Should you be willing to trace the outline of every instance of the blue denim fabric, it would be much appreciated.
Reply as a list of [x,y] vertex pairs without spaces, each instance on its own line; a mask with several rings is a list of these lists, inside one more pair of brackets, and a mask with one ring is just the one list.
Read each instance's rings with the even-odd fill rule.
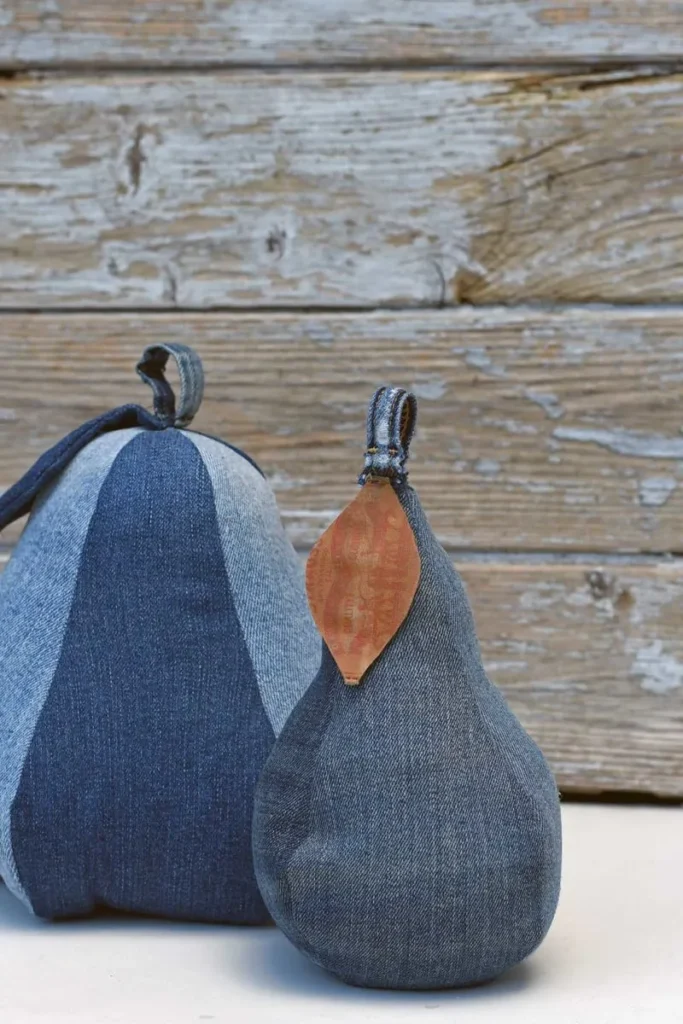
[[417,407],[415,396],[401,389],[383,386],[375,391],[368,410],[366,428],[366,447],[364,467],[359,479],[359,483],[364,483],[370,476],[381,477],[389,477],[397,481],[406,481],[407,473],[405,466],[415,426]]
[[29,471],[14,485],[2,494],[0,502],[0,530],[29,512],[38,494],[62,472],[79,451],[92,441],[106,433],[143,426],[149,429],[163,429],[163,425],[142,407],[134,405],[126,405],[110,411],[87,422],[68,435],[40,457]]
[[30,902],[18,878],[11,842],[11,810],[37,720],[47,696],[57,667],[75,589],[82,550],[102,486],[118,453],[140,432],[132,428],[103,434],[71,462],[55,483],[41,492],[15,551],[0,578],[0,873],[9,888],[30,907]]
[[291,715],[270,755],[257,788],[253,835],[256,875],[267,906],[280,929],[312,960],[353,985],[399,989],[425,989],[460,986],[491,979],[526,957],[540,943],[552,921],[560,891],[561,833],[558,793],[548,765],[484,673],[470,609],[461,580],[431,531],[414,490],[400,481],[394,486],[413,529],[421,558],[421,575],[414,601],[402,626],[356,688],[345,685],[326,646],[320,672]]
[[262,474],[240,453],[216,440],[162,424],[152,416],[153,424],[108,431],[80,446],[80,434],[58,445],[58,461],[43,460],[39,488],[30,472],[22,483],[33,512],[0,583],[0,872],[12,891],[40,916],[52,918],[85,914],[101,906],[184,919],[259,923],[268,918],[255,881],[251,852],[251,820],[255,782],[280,727],[320,665],[320,642],[307,609],[300,566],[284,534],[272,493]]
[[[147,347],[136,367],[139,377],[153,389],[155,416],[166,426],[187,427],[198,411],[204,392],[204,376],[202,364],[196,352],[187,346],[175,343],[167,343]],[[176,363],[180,379],[180,396],[177,404],[173,389],[166,379],[164,373],[169,357],[173,358]]]
[[[279,513],[271,487],[239,454],[200,434],[188,431],[187,436],[199,451],[212,483],[222,552],[239,621],[248,646],[262,702],[275,735],[279,734],[296,702],[313,679],[321,660],[321,641],[310,616],[303,584],[301,563],[282,529]],[[248,493],[252,500],[243,500]]]

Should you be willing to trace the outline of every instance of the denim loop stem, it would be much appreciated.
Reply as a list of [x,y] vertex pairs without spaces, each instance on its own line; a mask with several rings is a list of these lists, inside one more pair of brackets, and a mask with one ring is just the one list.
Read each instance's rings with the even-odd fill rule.
[[[201,361],[197,353],[189,346],[173,343],[168,343],[147,347],[136,367],[138,375],[153,389],[154,399],[154,411],[159,420],[167,427],[175,426],[181,428],[187,427],[194,417],[201,403],[204,389],[204,375]],[[169,356],[173,356],[178,369],[180,380],[180,393],[178,402],[171,386],[165,377],[164,372]]]
[[415,428],[417,412],[417,402],[414,394],[400,388],[382,386],[376,390],[370,402],[367,418],[367,438],[364,468],[359,478],[359,483],[363,484],[372,477],[387,477],[398,482],[404,482],[407,478],[406,461],[409,454],[409,448]]

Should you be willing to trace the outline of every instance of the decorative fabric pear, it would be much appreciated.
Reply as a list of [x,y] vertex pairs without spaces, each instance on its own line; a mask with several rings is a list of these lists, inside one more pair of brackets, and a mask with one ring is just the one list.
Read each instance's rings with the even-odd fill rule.
[[[308,580],[309,602],[325,641],[320,671],[290,717],[272,751],[257,787],[253,835],[256,875],[268,910],[291,941],[314,961],[353,985],[416,990],[460,986],[492,979],[526,957],[538,946],[552,922],[559,894],[561,854],[560,810],[556,785],[541,752],[520,725],[484,672],[470,608],[460,578],[432,533],[415,491],[406,482],[405,463],[417,411],[414,397],[398,389],[381,388],[370,405],[363,490],[390,487],[396,502],[385,505],[386,533],[402,536],[403,565],[375,519],[369,528],[350,505],[312,551]],[[385,607],[391,591],[404,616],[373,612],[373,602]],[[368,501],[375,508],[380,489]]]
[[[123,406],[84,424],[40,458],[32,470],[0,499],[0,528],[31,510],[27,525],[0,582],[0,872],[9,888],[39,917],[81,916],[102,907],[184,919],[257,923],[269,919],[255,881],[251,852],[252,793],[277,733],[320,665],[320,641],[307,607],[298,559],[283,531],[273,493],[260,470],[245,454],[218,440],[187,429],[202,399],[204,374],[198,356],[188,347],[172,344],[147,348],[137,370],[155,392],[155,415],[136,405]],[[177,363],[181,385],[178,405],[163,372],[170,355]]]

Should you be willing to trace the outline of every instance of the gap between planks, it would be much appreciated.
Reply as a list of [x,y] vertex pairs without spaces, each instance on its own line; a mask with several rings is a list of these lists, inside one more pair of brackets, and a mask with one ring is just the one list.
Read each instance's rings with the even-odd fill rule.
[[171,64],[142,62],[107,63],[97,62],[62,61],[57,64],[42,63],[14,64],[0,61],[0,80],[11,80],[25,76],[46,79],[52,77],[96,77],[152,75],[167,77],[193,75],[241,75],[252,72],[256,75],[281,74],[313,75],[343,73],[365,74],[422,71],[438,73],[463,72],[528,72],[570,77],[582,72],[610,75],[624,73],[620,81],[630,81],[633,77],[660,78],[683,73],[683,58],[650,58],[644,56],[630,60],[613,61],[588,58],[573,62],[549,62],[542,60],[507,59],[496,61],[434,61],[427,58],[397,61],[341,61],[328,63],[315,61],[266,63],[250,62],[179,62]]
[[173,319],[182,316],[195,316],[204,318],[230,316],[235,319],[243,318],[292,316],[304,319],[308,317],[333,316],[339,319],[357,319],[362,316],[383,315],[408,318],[420,312],[451,317],[500,313],[501,317],[519,317],[539,315],[556,316],[583,314],[590,316],[612,315],[625,318],[661,315],[665,317],[678,315],[683,316],[683,302],[673,300],[669,302],[664,301],[582,302],[529,301],[525,302],[490,302],[474,303],[466,301],[446,306],[438,303],[351,305],[218,305],[204,306],[172,304],[164,306],[108,306],[84,305],[54,306],[46,305],[21,307],[0,305],[0,317],[112,317],[138,316]]

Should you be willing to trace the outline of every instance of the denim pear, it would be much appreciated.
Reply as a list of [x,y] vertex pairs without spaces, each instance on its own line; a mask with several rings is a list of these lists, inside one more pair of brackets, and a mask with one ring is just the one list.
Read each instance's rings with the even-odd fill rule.
[[[320,664],[320,642],[307,607],[298,560],[283,532],[272,491],[258,468],[245,454],[220,441],[187,429],[202,399],[203,371],[197,355],[183,345],[147,348],[137,370],[155,394],[155,414],[135,405],[123,406],[88,422],[55,446],[0,501],[0,528],[30,510],[30,518],[0,582],[0,873],[9,888],[39,917],[56,918],[85,915],[101,907],[190,920],[257,923],[268,918],[255,881],[250,847],[254,786],[276,736]],[[170,355],[177,362],[181,384],[178,404],[163,372]]]
[[416,411],[415,398],[396,388],[378,390],[370,406],[365,470],[360,480],[367,489],[378,479],[388,479],[409,522],[419,553],[419,580],[407,616],[356,685],[347,685],[328,644],[324,644],[322,667],[283,728],[257,786],[253,834],[256,875],[268,909],[286,935],[310,959],[352,985],[397,989],[430,989],[468,985],[492,979],[528,956],[541,942],[553,919],[559,894],[561,855],[560,809],[556,784],[542,755],[484,672],[469,603],[459,576],[433,534],[415,491],[407,482],[405,464]]

